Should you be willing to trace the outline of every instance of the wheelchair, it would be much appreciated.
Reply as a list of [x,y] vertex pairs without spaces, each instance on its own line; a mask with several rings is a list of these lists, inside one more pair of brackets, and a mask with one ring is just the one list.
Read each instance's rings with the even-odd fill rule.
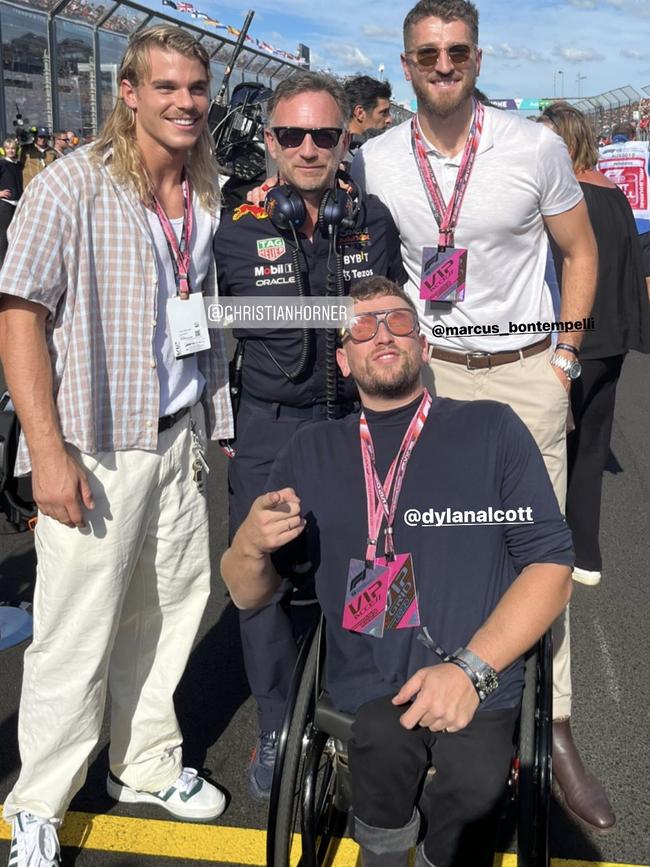
[[[267,835],[267,867],[322,867],[329,864],[335,844],[345,833],[351,799],[346,743],[350,737],[353,716],[337,711],[321,687],[325,647],[323,620],[303,640],[294,671],[278,745],[269,808]],[[525,657],[525,683],[519,724],[518,745],[512,762],[507,795],[516,812],[517,867],[549,867],[549,821],[552,779],[551,753],[552,711],[552,645],[549,631]]]

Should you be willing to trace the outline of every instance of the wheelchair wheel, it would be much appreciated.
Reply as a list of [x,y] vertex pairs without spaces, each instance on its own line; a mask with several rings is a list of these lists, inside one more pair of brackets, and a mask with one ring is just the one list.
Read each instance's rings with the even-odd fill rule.
[[549,828],[552,776],[551,740],[552,733],[552,642],[550,631],[540,641],[536,652],[526,659],[525,683],[520,722],[517,836],[518,867],[550,867]]
[[338,816],[334,806],[335,766],[336,753],[332,739],[314,727],[320,649],[319,632],[314,637],[306,640],[294,672],[292,695],[293,700],[289,702],[279,743],[272,789],[267,836],[267,867],[289,867],[295,839],[301,839],[302,854],[297,867],[316,867],[324,863]]

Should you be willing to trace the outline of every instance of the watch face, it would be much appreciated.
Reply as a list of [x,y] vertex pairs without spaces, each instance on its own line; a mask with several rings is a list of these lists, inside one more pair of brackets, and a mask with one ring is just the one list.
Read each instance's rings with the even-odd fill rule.
[[577,361],[572,362],[568,371],[568,375],[571,380],[577,379],[581,374],[582,369],[581,364]]
[[494,670],[491,669],[481,676],[480,689],[486,696],[489,695],[497,689],[499,684],[498,677]]

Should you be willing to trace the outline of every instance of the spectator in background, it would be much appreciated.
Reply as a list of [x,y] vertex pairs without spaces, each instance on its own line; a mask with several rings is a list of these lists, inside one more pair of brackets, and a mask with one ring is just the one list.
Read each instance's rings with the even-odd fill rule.
[[80,140],[76,133],[71,130],[67,130],[66,134],[68,141],[68,146],[71,150],[75,148],[80,144]]
[[7,249],[7,230],[13,218],[15,211],[15,207],[22,194],[23,188],[22,165],[18,157],[18,140],[13,137],[7,137],[3,143],[4,156],[0,157],[0,267],[4,259]]
[[[625,355],[631,349],[650,352],[650,307],[644,279],[643,257],[632,210],[624,193],[610,180],[594,168],[599,156],[594,134],[584,115],[567,103],[560,102],[546,108],[538,120],[561,136],[568,148],[575,174],[583,191],[599,251],[599,271],[596,296],[592,312],[595,329],[585,333],[581,351],[582,375],[573,384],[570,394],[575,428],[568,436],[568,483],[566,507],[566,519],[573,533],[576,562],[573,574],[575,580],[593,587],[601,581],[602,560],[599,544],[602,478],[609,451],[617,385]],[[551,237],[556,272],[562,289],[563,257]]]
[[636,138],[636,129],[633,123],[627,122],[622,122],[616,124],[612,129],[611,140],[612,144],[623,143],[629,141],[634,141]]
[[56,151],[48,144],[51,137],[48,129],[43,127],[38,127],[36,132],[34,142],[21,148],[21,161],[23,168],[23,183],[25,188],[34,177],[35,177],[56,159],[58,155]]
[[386,81],[381,81],[365,75],[361,75],[346,80],[344,84],[345,92],[350,105],[350,115],[349,130],[352,135],[364,136],[369,132],[381,132],[391,125],[390,102],[392,91],[390,83]]
[[71,151],[69,144],[69,136],[68,132],[63,130],[64,131],[55,131],[53,139],[53,148],[56,152],[58,158],[64,156]]

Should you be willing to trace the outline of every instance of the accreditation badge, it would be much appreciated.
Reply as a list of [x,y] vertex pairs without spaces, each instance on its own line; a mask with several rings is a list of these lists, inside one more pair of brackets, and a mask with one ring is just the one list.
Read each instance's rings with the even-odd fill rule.
[[411,628],[420,626],[419,606],[412,558],[411,554],[395,554],[393,560],[388,560],[384,557],[375,560],[375,566],[384,566],[386,570],[385,580],[387,584],[386,606],[384,620],[384,630]]
[[210,339],[204,301],[202,292],[190,293],[186,300],[179,297],[170,298],[167,302],[167,320],[175,357],[179,359],[210,348]]
[[467,249],[449,247],[444,250],[440,250],[436,247],[423,247],[420,288],[419,295],[420,299],[433,302],[459,302],[465,300],[465,286],[467,262]]
[[377,558],[371,568],[364,561],[352,559],[349,566],[345,606],[342,625],[346,629],[380,638],[389,630],[418,627],[420,623],[418,600],[411,554],[397,554],[390,560],[385,557]]
[[387,569],[382,566],[376,566],[368,567],[365,560],[351,559],[348,572],[346,596],[342,624],[345,629],[379,638],[383,637],[388,584],[386,580]]

